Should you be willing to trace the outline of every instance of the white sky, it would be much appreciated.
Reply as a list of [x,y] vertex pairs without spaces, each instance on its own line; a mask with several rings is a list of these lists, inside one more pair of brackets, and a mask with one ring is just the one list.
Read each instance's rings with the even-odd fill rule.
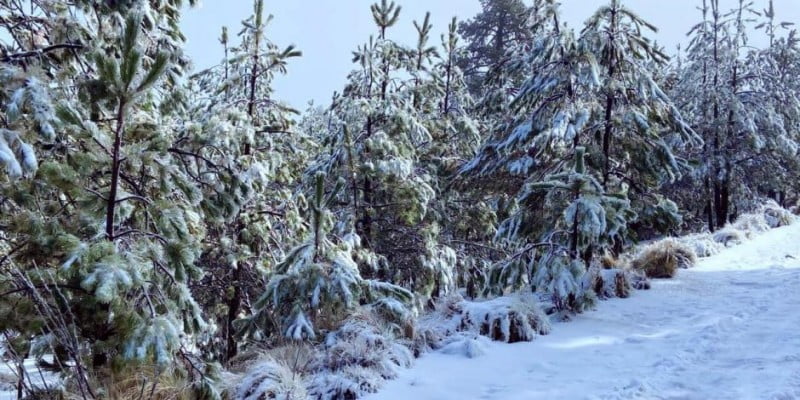
[[[294,43],[305,55],[290,62],[288,76],[277,78],[275,85],[277,97],[302,110],[311,99],[318,103],[327,103],[334,90],[341,90],[348,72],[352,69],[351,51],[366,41],[375,31],[369,8],[375,0],[265,0],[265,13],[276,16],[266,33],[270,39],[281,47]],[[222,25],[228,26],[230,36],[234,41],[244,19],[252,12],[252,0],[202,0],[202,6],[185,11],[182,27],[188,39],[186,50],[195,62],[196,70],[217,64],[222,57],[222,48],[218,41]],[[686,39],[685,33],[701,18],[697,8],[701,0],[624,0],[627,6],[658,27],[660,31],[655,38],[671,52]],[[445,32],[450,19],[455,16],[462,20],[473,16],[481,10],[479,0],[395,0],[403,7],[398,24],[389,31],[390,37],[411,45],[417,37],[411,21],[424,19],[425,12],[430,10],[434,31],[432,41],[439,43],[440,34]],[[562,0],[562,15],[568,24],[578,29],[596,8],[609,0]],[[800,23],[800,0],[774,0],[779,20]],[[735,6],[738,0],[720,0],[722,9]],[[763,43],[763,33],[753,33],[752,43]],[[766,5],[767,0],[753,0],[759,9]]]

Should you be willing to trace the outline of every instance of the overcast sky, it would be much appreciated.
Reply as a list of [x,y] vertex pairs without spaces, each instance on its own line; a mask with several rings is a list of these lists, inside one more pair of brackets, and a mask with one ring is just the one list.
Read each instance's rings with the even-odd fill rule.
[[[282,47],[293,43],[304,53],[303,57],[290,62],[288,75],[277,79],[275,85],[277,97],[295,107],[304,108],[310,100],[326,104],[334,90],[340,90],[351,67],[351,51],[368,39],[375,31],[369,8],[375,0],[265,0],[265,12],[275,17],[267,31],[268,38]],[[241,21],[252,13],[252,0],[202,0],[202,5],[186,11],[182,24],[188,40],[186,50],[193,59],[197,70],[217,64],[222,57],[222,49],[218,41],[222,25],[227,26],[234,40],[241,26]],[[679,43],[685,42],[687,31],[701,18],[697,6],[701,0],[625,0],[625,4],[660,29],[655,38],[672,52]],[[417,37],[411,21],[423,19],[426,11],[430,11],[435,34],[432,39],[439,43],[440,34],[444,32],[451,18],[455,16],[462,20],[474,16],[480,9],[479,0],[395,0],[403,7],[398,25],[389,31],[390,37],[411,45]],[[562,13],[567,23],[578,29],[596,8],[609,0],[562,0]],[[800,23],[800,0],[774,0],[779,20]],[[738,0],[720,0],[723,8],[733,7]],[[752,43],[763,42],[762,33],[755,33]],[[762,8],[768,0],[754,0],[757,7]]]

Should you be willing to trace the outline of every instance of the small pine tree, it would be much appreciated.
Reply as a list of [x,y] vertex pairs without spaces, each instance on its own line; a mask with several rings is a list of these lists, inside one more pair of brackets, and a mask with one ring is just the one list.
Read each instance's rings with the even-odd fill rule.
[[[377,259],[367,250],[362,248],[358,235],[352,232],[340,237],[331,235],[334,220],[328,206],[337,198],[338,191],[346,185],[341,179],[330,193],[325,193],[325,174],[319,171],[315,176],[314,192],[306,212],[311,227],[309,236],[302,244],[291,250],[283,260],[274,267],[265,291],[255,303],[253,316],[244,321],[243,329],[261,339],[279,330],[285,338],[296,340],[313,340],[320,329],[329,330],[338,328],[337,323],[342,321],[349,311],[362,304],[375,304],[397,319],[404,320],[409,316],[407,307],[414,295],[401,287],[379,281],[363,279],[359,271],[359,263]],[[277,319],[278,329],[271,328],[273,319]]]

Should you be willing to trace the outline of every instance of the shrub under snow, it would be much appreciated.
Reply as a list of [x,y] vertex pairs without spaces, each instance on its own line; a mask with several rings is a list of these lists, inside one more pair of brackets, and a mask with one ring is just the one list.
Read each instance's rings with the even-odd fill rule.
[[751,213],[740,215],[736,221],[731,224],[731,227],[744,233],[747,238],[751,238],[755,235],[765,232],[773,227],[767,222],[766,214],[761,212]]
[[712,236],[715,242],[719,243],[726,247],[732,246],[733,245],[740,244],[745,240],[746,234],[740,230],[729,225],[715,232]]
[[[435,311],[419,319],[415,340],[417,353],[429,349],[436,349],[453,344],[452,336],[462,332],[485,336],[493,340],[510,343],[534,340],[537,336],[548,334],[551,328],[549,320],[540,307],[536,297],[529,293],[520,293],[483,301],[468,301],[457,295],[452,296],[437,304]],[[468,345],[480,346],[476,342]]]
[[723,249],[723,245],[716,241],[714,239],[713,235],[709,233],[700,233],[682,237],[677,239],[685,245],[691,247],[694,251],[697,257],[708,257],[719,253]]
[[585,278],[588,284],[595,292],[599,298],[612,298],[614,297],[625,298],[629,297],[631,292],[634,288],[632,281],[633,272],[619,268],[603,269],[595,267],[588,271]]
[[236,400],[259,400],[266,399],[289,400],[303,400],[309,398],[302,376],[294,371],[285,363],[270,357],[264,357],[249,366],[246,372],[238,377],[229,391]]
[[763,204],[754,212],[740,215],[733,223],[727,225],[713,234],[714,241],[727,247],[732,245],[739,244],[745,240],[751,238],[755,235],[765,232],[770,229],[792,224],[796,218],[790,211],[785,209],[771,200]]
[[763,214],[768,225],[773,228],[789,225],[795,222],[796,216],[790,211],[782,207],[774,201],[771,200],[760,207],[760,212]]
[[414,357],[411,351],[389,331],[382,328],[383,322],[372,313],[364,312],[353,316],[338,330],[329,334],[326,340],[325,349],[314,364],[314,374],[309,383],[309,396],[318,399],[344,399],[357,398],[377,391],[386,379],[395,379],[401,369],[411,367]]
[[461,332],[446,339],[443,346],[440,351],[445,354],[456,355],[460,355],[469,358],[476,358],[486,354],[488,349],[490,340],[486,337],[474,333],[466,332]]
[[668,238],[653,243],[646,246],[635,255],[631,263],[632,269],[643,271],[648,277],[657,278],[670,278],[674,276],[678,268],[688,268],[694,266],[697,256],[692,248],[672,238]]
[[414,356],[402,339],[398,340],[382,319],[372,310],[362,310],[346,320],[340,329],[328,334],[323,344],[316,346],[294,344],[266,351],[257,357],[242,355],[238,370],[244,371],[237,375],[232,375],[228,393],[234,400],[289,399],[317,399],[322,400],[355,399],[377,391],[387,379],[395,379],[400,370],[411,366]]

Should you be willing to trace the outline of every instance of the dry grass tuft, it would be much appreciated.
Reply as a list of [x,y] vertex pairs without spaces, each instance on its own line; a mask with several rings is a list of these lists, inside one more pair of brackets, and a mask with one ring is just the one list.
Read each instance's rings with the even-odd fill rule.
[[742,243],[745,239],[746,235],[745,233],[731,226],[727,226],[713,233],[713,237],[714,241],[721,244],[726,247]]
[[[146,398],[156,400],[193,400],[193,384],[179,371],[172,369],[163,370],[163,368],[153,364],[141,364],[135,363],[120,370],[114,371],[105,369],[92,379],[99,399],[128,400],[133,400]],[[66,399],[83,399],[77,388],[72,388],[68,381]]]
[[631,263],[631,267],[636,270],[643,271],[648,277],[655,278],[673,278],[678,268],[688,268],[694,266],[696,262],[696,254],[692,248],[674,239],[670,238],[655,242],[647,246],[637,253]]
[[588,272],[591,286],[599,298],[615,298],[613,297],[625,298],[629,297],[633,289],[630,272],[626,270],[617,268],[611,269],[599,269],[595,267]]
[[768,223],[766,213],[758,212],[756,213],[750,213],[739,216],[735,222],[731,224],[731,227],[744,233],[747,238],[751,238],[756,235],[767,231],[771,228],[771,224]]
[[267,354],[262,354],[260,358],[246,362],[246,372],[238,374],[231,374],[227,378],[226,398],[241,400],[279,399],[286,400],[302,400],[308,397],[303,375],[292,370],[291,365],[287,365],[285,360],[278,360]]
[[764,216],[767,224],[771,227],[774,228],[790,225],[795,222],[796,216],[791,211],[784,208],[775,202],[770,200],[765,204],[761,206],[760,211]]
[[697,257],[707,257],[718,254],[724,247],[714,239],[713,235],[709,233],[700,233],[682,237],[683,238],[677,239],[693,249]]
[[600,263],[603,269],[616,269],[622,267],[622,261],[616,257],[611,254],[606,252],[602,255],[600,259]]

